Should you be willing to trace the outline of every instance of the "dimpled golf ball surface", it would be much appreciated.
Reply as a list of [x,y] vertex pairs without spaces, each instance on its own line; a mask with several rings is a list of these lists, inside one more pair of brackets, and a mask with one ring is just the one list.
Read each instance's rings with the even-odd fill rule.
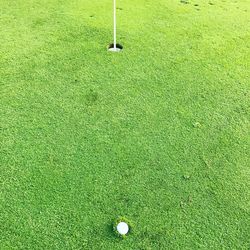
[[120,222],[117,226],[117,231],[122,235],[124,235],[128,233],[129,229],[128,224],[124,222]]

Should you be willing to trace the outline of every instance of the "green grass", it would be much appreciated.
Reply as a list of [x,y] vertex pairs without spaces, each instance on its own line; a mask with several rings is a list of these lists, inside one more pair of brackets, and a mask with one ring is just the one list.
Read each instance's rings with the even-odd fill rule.
[[[142,0],[118,1],[118,42],[124,46],[124,51],[119,54],[107,53],[106,46],[112,41],[112,0],[97,1],[27,0],[18,1],[0,0],[0,83],[1,88],[0,111],[1,141],[0,162],[0,249],[213,249],[250,249],[250,178],[249,157],[250,125],[249,121],[250,59],[250,5],[248,0],[213,0],[193,1],[164,0],[148,1]],[[123,240],[114,235],[112,224],[118,216],[124,216],[134,223],[133,233]]]

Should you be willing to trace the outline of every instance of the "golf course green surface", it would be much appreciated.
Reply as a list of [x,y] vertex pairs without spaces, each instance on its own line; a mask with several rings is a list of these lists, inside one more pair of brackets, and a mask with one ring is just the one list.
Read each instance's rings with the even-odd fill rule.
[[[112,41],[113,15],[112,0],[0,0],[0,249],[60,250],[65,249],[121,250],[214,249],[250,249],[250,28],[250,0],[180,0],[117,0],[117,42],[125,47],[121,53],[108,52],[107,47]],[[125,239],[119,238],[113,230],[113,223],[120,215],[126,218],[134,225]]]

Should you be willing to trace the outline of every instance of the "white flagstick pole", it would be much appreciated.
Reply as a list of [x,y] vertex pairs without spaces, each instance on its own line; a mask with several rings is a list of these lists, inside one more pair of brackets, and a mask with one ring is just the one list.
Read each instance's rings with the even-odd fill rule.
[[116,0],[114,0],[114,18],[113,16],[114,20],[114,50],[116,50]]
[[113,24],[114,28],[113,33],[114,31],[113,35],[114,37],[113,44],[110,44],[109,48],[108,49],[109,51],[114,52],[120,52],[122,50],[122,46],[120,45],[117,46],[117,29],[116,14],[116,0],[113,0],[113,15],[114,13],[113,20]]

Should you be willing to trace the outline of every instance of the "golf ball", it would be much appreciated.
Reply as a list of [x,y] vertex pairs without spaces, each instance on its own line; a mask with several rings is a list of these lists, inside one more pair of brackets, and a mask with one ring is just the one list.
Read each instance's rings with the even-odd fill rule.
[[117,231],[122,235],[126,235],[128,233],[129,229],[129,228],[128,224],[124,222],[120,222],[117,226]]

